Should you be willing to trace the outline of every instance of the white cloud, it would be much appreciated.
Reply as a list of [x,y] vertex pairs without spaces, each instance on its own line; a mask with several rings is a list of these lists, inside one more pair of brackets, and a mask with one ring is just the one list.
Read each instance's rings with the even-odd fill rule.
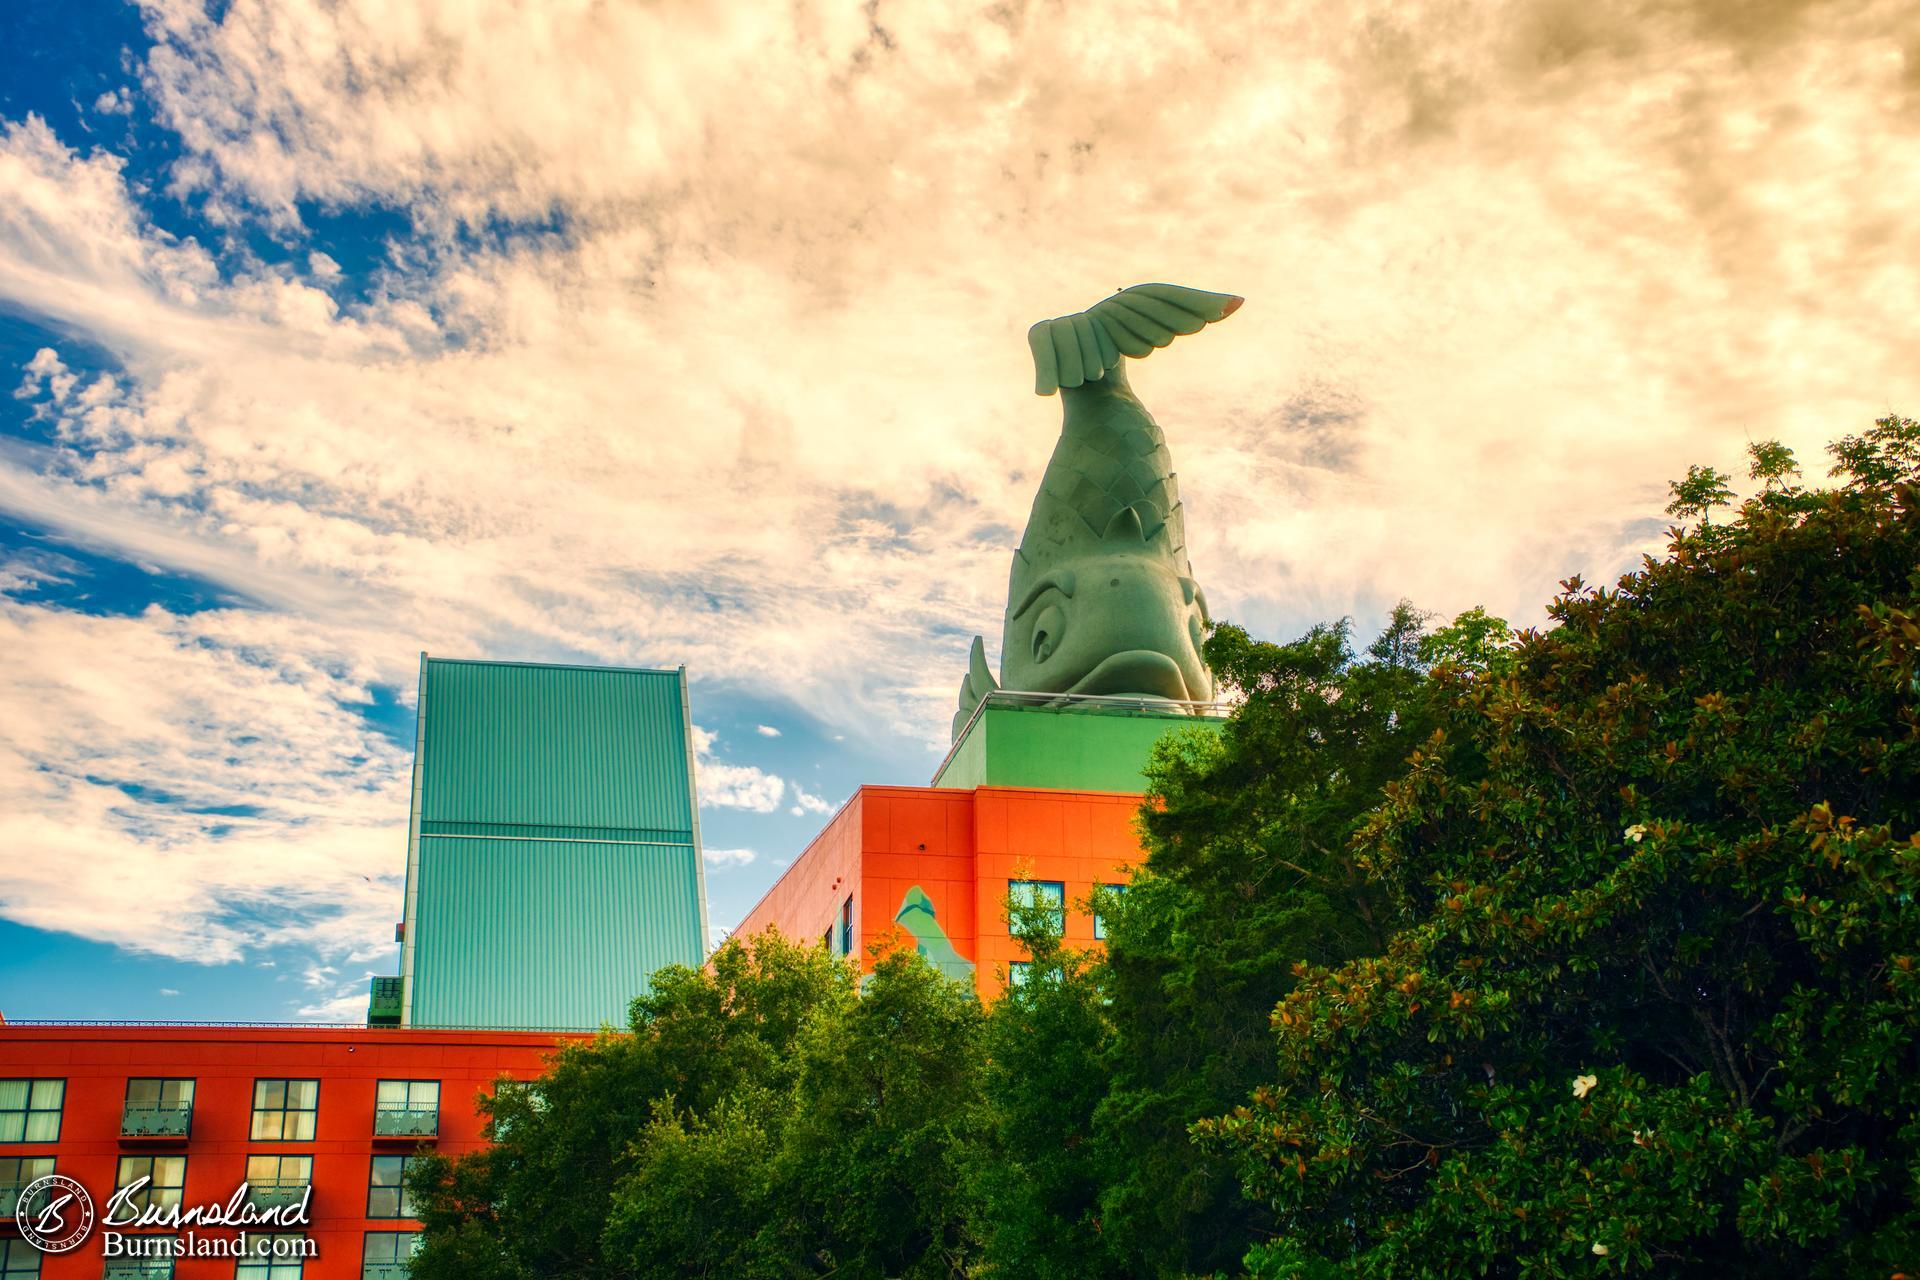
[[163,997],[170,998],[178,997],[181,993],[178,989],[163,987],[157,993]]
[[825,814],[831,812],[833,807],[828,801],[807,791],[797,783],[792,784],[795,803],[790,810],[791,815],[800,816],[808,814]]
[[[996,641],[1008,556],[1057,429],[1057,402],[1031,398],[1023,328],[1142,278],[1236,290],[1250,301],[1231,321],[1140,365],[1133,379],[1170,434],[1197,571],[1218,614],[1277,632],[1408,596],[1441,612],[1477,603],[1530,622],[1560,576],[1605,580],[1655,535],[1665,479],[1778,435],[1816,472],[1822,442],[1920,397],[1907,334],[1920,275],[1920,136],[1903,4],[1811,5],[1590,5],[1108,6],[1097,24],[1061,8],[753,6],[356,5],[147,0],[156,38],[139,93],[180,135],[176,187],[206,198],[199,241],[149,220],[120,160],[25,118],[0,130],[0,300],[116,358],[107,376],[49,349],[18,373],[53,444],[0,453],[0,507],[95,549],[209,580],[249,606],[90,620],[15,601],[0,616],[0,849],[0,909],[11,918],[167,954],[220,960],[296,940],[328,964],[389,946],[405,820],[405,755],[346,707],[374,681],[410,690],[416,651],[687,666],[702,690],[775,691],[833,739],[889,748],[942,738],[972,632]],[[300,227],[300,205],[398,214],[408,227],[374,275],[353,278]],[[825,803],[762,768],[716,755],[708,738],[698,764],[703,803],[769,814]],[[265,220],[305,271],[208,249]],[[185,796],[200,813],[131,796],[119,783]],[[8,567],[0,589],[22,591],[48,566]]]
[[754,850],[744,848],[726,849],[705,848],[703,852],[703,858],[707,865],[715,867],[743,867],[753,863],[757,856]]
[[704,808],[730,808],[763,813],[774,812],[779,806],[787,785],[783,779],[753,766],[732,763],[719,759],[715,752],[719,735],[696,724],[692,726],[696,761],[696,788],[700,805]]
[[323,1023],[360,1025],[365,1023],[368,1003],[368,991],[364,979],[357,984],[350,984],[336,990],[333,995],[298,1006],[295,1012],[299,1020]]
[[781,731],[776,727],[764,724],[757,724],[756,731],[759,735],[770,738],[777,738],[781,736]]
[[697,787],[701,807],[733,808],[762,813],[772,812],[779,807],[786,785],[783,779],[752,766],[743,766],[704,761],[697,766]]
[[[339,639],[320,636],[295,619],[267,613],[218,611],[182,618],[154,608],[136,617],[91,617],[0,600],[0,724],[0,849],[0,908],[12,920],[180,959],[217,962],[239,959],[250,947],[292,943],[323,957],[377,954],[397,908],[406,819],[406,753],[372,729],[352,708],[369,701],[369,675]],[[305,981],[329,971],[316,961]]]

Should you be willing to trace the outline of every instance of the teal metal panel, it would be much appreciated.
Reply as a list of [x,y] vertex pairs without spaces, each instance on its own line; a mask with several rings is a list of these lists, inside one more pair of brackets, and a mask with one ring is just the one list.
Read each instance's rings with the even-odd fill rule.
[[447,822],[671,830],[690,840],[693,818],[677,672],[456,661],[429,658],[425,671],[427,715],[423,763],[421,824]]
[[584,1027],[624,1022],[629,1001],[646,990],[649,973],[666,964],[698,965],[704,957],[705,904],[683,672],[448,660],[423,657],[403,967],[406,1025]]
[[697,895],[698,855],[691,845],[652,845],[427,836],[420,840],[418,918],[422,944],[416,953],[411,1026],[528,1026],[592,1028],[605,1021],[624,1027],[630,1000],[648,989],[649,974],[666,964],[700,964],[703,952]]

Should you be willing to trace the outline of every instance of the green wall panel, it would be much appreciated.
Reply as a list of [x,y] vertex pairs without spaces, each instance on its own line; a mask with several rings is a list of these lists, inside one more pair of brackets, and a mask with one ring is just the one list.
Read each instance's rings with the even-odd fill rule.
[[981,785],[1130,792],[1140,792],[1145,786],[1142,771],[1156,742],[1169,732],[1192,730],[1217,733],[1225,721],[1220,718],[990,705],[981,712],[945,762],[932,785],[967,789]]
[[581,1027],[624,1022],[629,1001],[646,990],[649,973],[666,964],[698,965],[705,955],[705,899],[682,672],[467,661],[424,658],[422,672],[403,966],[407,1025]]
[[421,824],[446,822],[655,829],[689,833],[693,821],[678,672],[428,660],[426,672]]
[[420,841],[417,926],[433,945],[420,947],[415,962],[412,1025],[594,1027],[605,1021],[624,1027],[629,1001],[646,990],[648,975],[667,963],[698,964],[703,951],[696,888],[698,856],[690,845],[660,846],[434,836]]

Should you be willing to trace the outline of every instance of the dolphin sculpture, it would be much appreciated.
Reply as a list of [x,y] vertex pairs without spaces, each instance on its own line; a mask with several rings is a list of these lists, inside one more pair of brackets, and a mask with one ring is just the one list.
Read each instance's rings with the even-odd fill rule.
[[1117,695],[1184,703],[1212,700],[1213,679],[1198,650],[1209,619],[1204,595],[1194,578],[1185,548],[1184,518],[1163,432],[1127,384],[1125,358],[1140,358],[1235,312],[1241,297],[1152,282],[1123,289],[1084,312],[1040,322],[1028,331],[1039,395],[1062,394],[1064,424],[1012,563],[998,682],[987,667],[983,636],[974,638],[951,729],[956,741],[981,701],[997,688],[1034,693]]

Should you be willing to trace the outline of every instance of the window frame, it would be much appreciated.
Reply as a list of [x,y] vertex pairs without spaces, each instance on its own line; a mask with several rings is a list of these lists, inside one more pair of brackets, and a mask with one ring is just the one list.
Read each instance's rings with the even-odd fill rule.
[[[12,1146],[59,1143],[64,1124],[64,1106],[68,1079],[64,1077],[0,1077],[0,1086],[12,1084],[25,1084],[27,1089],[23,1108],[0,1108],[0,1145]],[[59,1087],[59,1102],[52,1108],[34,1107],[35,1086],[56,1083]],[[54,1118],[52,1136],[31,1136],[32,1118],[51,1114]],[[5,1118],[15,1115],[21,1116],[21,1138],[5,1137]]]
[[[1029,879],[1008,879],[1008,896],[1010,903],[1020,906],[1031,905],[1049,905],[1053,912],[1053,926],[1060,936],[1064,937],[1067,905],[1065,881]],[[1022,888],[1034,891],[1031,903],[1022,903],[1017,895]],[[1052,890],[1054,895],[1051,901],[1040,901],[1042,890]]]
[[[234,1280],[304,1280],[304,1265],[307,1258],[303,1251],[290,1257],[278,1258],[262,1252],[236,1258]],[[254,1238],[262,1240],[285,1239],[307,1239],[306,1234],[297,1232],[258,1233]]]
[[[122,1136],[160,1136],[164,1135],[128,1135],[126,1120],[135,1107],[134,1091],[136,1085],[151,1084],[159,1087],[153,1100],[140,1102],[139,1106],[157,1113],[162,1109],[183,1109],[186,1117],[186,1131],[182,1136],[190,1136],[197,1088],[197,1077],[128,1077],[124,1096],[122,1114]],[[184,1101],[166,1102],[166,1085],[186,1085]]]
[[[37,1280],[42,1274],[41,1262],[44,1255],[23,1238],[16,1236],[9,1238],[0,1238],[0,1280]],[[29,1266],[16,1265],[23,1259]]]
[[[414,1154],[376,1153],[371,1158],[368,1176],[368,1191],[365,1216],[368,1221],[418,1221],[418,1214],[407,1210],[418,1208],[410,1202],[410,1193],[406,1186],[406,1177],[410,1171],[409,1165],[422,1157]],[[375,1183],[375,1172],[383,1161],[399,1162],[399,1181],[389,1184]],[[375,1211],[375,1194],[392,1193],[394,1213],[381,1213]]]
[[[363,1242],[361,1272],[362,1280],[369,1274],[368,1268],[377,1265],[405,1264],[418,1254],[421,1244],[421,1232],[417,1230],[376,1229],[363,1232]],[[375,1239],[395,1241],[394,1256],[390,1258],[375,1258],[370,1256]],[[403,1254],[400,1250],[397,1243],[404,1239],[409,1242]]]
[[[376,1081],[372,1134],[376,1140],[417,1140],[438,1139],[441,1115],[441,1101],[444,1095],[444,1082],[438,1079],[418,1078],[383,1078]],[[383,1118],[391,1116],[406,1117],[431,1116],[430,1128],[424,1131],[405,1127],[383,1128]],[[381,1097],[394,1086],[400,1087],[402,1097],[397,1102]],[[431,1088],[431,1106],[416,1097],[416,1092]]]
[[854,904],[853,897],[850,893],[844,900],[841,909],[838,927],[841,956],[853,955]]
[[[314,1157],[311,1153],[301,1153],[273,1151],[269,1152],[248,1152],[245,1157],[244,1175],[249,1188],[249,1201],[253,1199],[253,1193],[268,1188],[275,1191],[290,1187],[311,1187]],[[256,1182],[253,1177],[253,1163],[258,1160],[272,1160],[276,1162],[276,1173],[272,1183]],[[304,1179],[290,1181],[284,1177],[284,1164],[289,1161],[305,1161],[306,1175]]]
[[[248,1142],[311,1142],[317,1139],[317,1120],[320,1103],[321,1079],[309,1077],[256,1077],[254,1083]],[[295,1108],[288,1105],[293,1084],[311,1084],[313,1088],[312,1108]],[[275,1084],[282,1085],[282,1105],[277,1108],[261,1106],[262,1088]],[[311,1130],[303,1135],[297,1133],[289,1136],[286,1132],[288,1116],[310,1116]],[[263,1114],[280,1116],[280,1136],[268,1136],[260,1132],[260,1119]]]
[[[184,1153],[136,1153],[122,1154],[117,1159],[115,1171],[115,1195],[136,1180],[126,1175],[127,1165],[145,1163],[149,1184],[141,1193],[125,1202],[140,1208],[178,1206],[183,1204],[188,1155]],[[158,1181],[155,1168],[159,1161],[178,1161],[179,1184],[163,1184]],[[170,1199],[163,1193],[171,1193]]]
[[[10,1162],[16,1165],[11,1183],[0,1179],[0,1189],[12,1188],[4,1194],[0,1194],[0,1221],[14,1221],[19,1191],[33,1182],[55,1172],[57,1156],[51,1154],[11,1155],[0,1156],[0,1166]],[[44,1161],[44,1170],[27,1177],[21,1166],[31,1163],[37,1165]]]
[[[437,1117],[440,1111],[440,1101],[444,1082],[438,1079],[414,1078],[383,1078],[376,1081],[375,1111],[404,1112],[431,1110]],[[380,1099],[381,1087],[398,1084],[406,1087],[405,1105],[397,1106],[388,1105]],[[412,1093],[414,1086],[431,1085],[433,1089],[433,1104],[430,1108],[414,1105]]]
[[[1106,923],[1099,911],[1095,908],[1092,912],[1094,940],[1106,941]],[[1110,883],[1096,883],[1096,893],[1103,892],[1118,897],[1124,897],[1128,887],[1125,883],[1114,884]]]

